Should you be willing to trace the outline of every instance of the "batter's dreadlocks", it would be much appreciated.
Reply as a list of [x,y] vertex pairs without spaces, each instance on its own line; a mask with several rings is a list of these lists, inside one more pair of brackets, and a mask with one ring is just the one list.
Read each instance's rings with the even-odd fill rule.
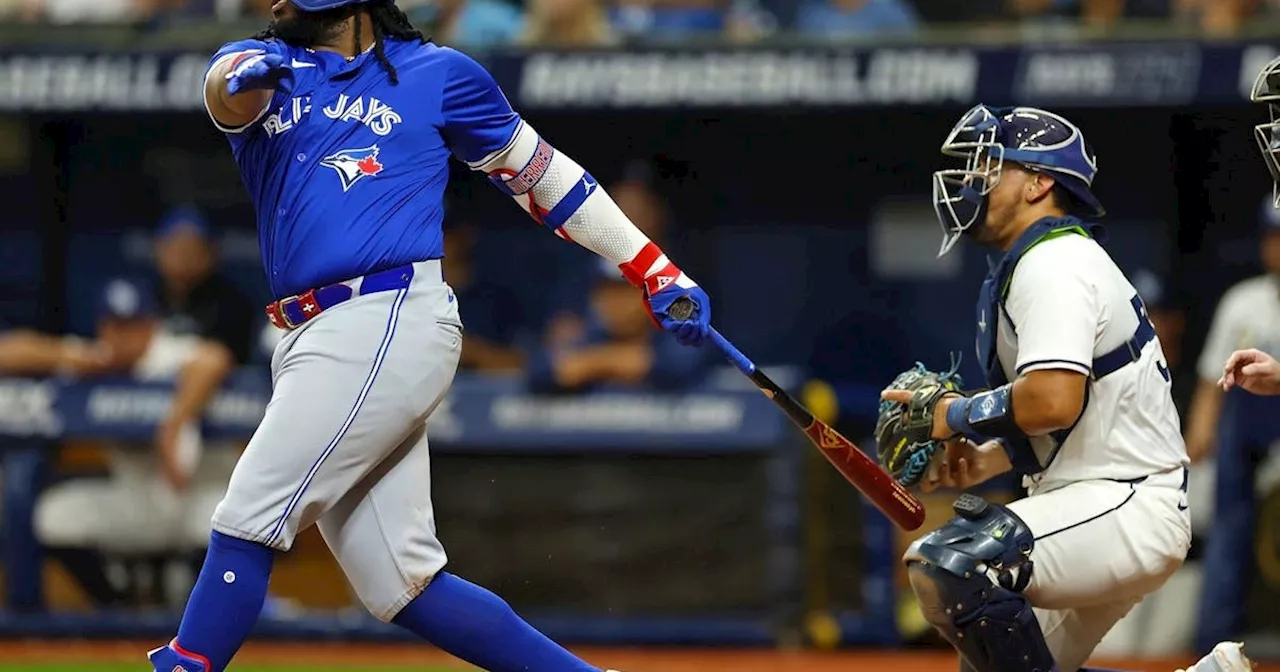
[[[353,37],[355,54],[360,54],[365,50],[361,42],[362,24],[365,12],[367,12],[374,37],[374,49],[377,60],[388,73],[392,85],[399,84],[398,73],[385,54],[385,39],[425,43],[429,40],[422,32],[414,27],[406,15],[394,4],[394,0],[375,0],[367,3],[346,6],[315,12],[306,13],[307,19],[323,30],[330,29],[354,15]],[[253,39],[264,40],[281,37],[273,25],[255,35]]]

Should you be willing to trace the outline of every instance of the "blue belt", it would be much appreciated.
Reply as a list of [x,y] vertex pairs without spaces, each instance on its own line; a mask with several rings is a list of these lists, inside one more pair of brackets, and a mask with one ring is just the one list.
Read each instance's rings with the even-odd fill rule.
[[1154,339],[1156,335],[1155,330],[1147,315],[1139,297],[1135,296],[1131,301],[1138,314],[1139,324],[1133,337],[1115,349],[1096,358],[1092,365],[1092,378],[1096,380],[1102,378],[1139,359],[1143,348]]
[[[325,311],[352,298],[355,294],[351,286],[344,283],[335,283],[283,298],[267,305],[265,311],[268,318],[273,325],[284,330],[293,330]],[[364,275],[360,283],[359,296],[385,291],[408,288],[414,274],[414,267],[410,264]]]

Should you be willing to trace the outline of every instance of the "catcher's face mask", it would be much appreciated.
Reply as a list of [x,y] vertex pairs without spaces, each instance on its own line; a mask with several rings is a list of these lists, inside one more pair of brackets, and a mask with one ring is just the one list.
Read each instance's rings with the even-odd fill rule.
[[939,257],[947,253],[967,230],[976,225],[980,226],[985,218],[987,197],[998,185],[1001,179],[1004,160],[1004,148],[1000,141],[999,119],[988,107],[979,104],[967,112],[953,128],[943,143],[941,150],[944,155],[964,159],[964,168],[937,170],[933,177],[933,197],[935,212],[942,227],[944,236],[938,253]]
[[989,194],[999,185],[1005,162],[1011,161],[1028,170],[1047,174],[1072,195],[1072,212],[1096,218],[1106,213],[1090,189],[1097,170],[1096,159],[1079,129],[1060,115],[1041,109],[1025,107],[995,109],[979,104],[967,112],[953,128],[941,148],[942,154],[964,159],[964,168],[937,171],[934,175],[933,190],[935,209],[945,235],[938,256],[947,253],[963,233],[983,225]]
[[1269,114],[1269,122],[1255,126],[1255,137],[1273,181],[1273,206],[1280,209],[1280,58],[1276,58],[1265,66],[1256,79],[1251,92],[1251,100],[1256,103],[1266,103]]

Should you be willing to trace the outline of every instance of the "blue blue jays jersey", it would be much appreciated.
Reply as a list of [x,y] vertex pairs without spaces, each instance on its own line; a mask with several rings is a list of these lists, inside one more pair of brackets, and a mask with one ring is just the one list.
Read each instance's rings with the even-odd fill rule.
[[443,256],[443,196],[449,173],[449,156],[473,163],[507,146],[521,122],[488,72],[463,53],[431,44],[388,39],[384,53],[397,70],[400,84],[394,86],[371,50],[349,61],[337,53],[295,47],[279,41],[241,40],[221,47],[209,66],[252,48],[282,55],[291,63],[293,76],[282,83],[259,118],[242,128],[219,127],[227,136],[256,211],[261,253],[271,291],[276,298],[390,267]]

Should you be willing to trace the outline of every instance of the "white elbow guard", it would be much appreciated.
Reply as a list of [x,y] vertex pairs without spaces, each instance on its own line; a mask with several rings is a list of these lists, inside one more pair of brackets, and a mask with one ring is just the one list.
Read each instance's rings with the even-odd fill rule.
[[618,264],[630,261],[649,243],[648,238],[636,228],[591,175],[571,158],[553,148],[526,121],[522,123],[507,147],[471,165],[472,169],[485,172],[494,185],[517,201],[534,219],[565,239],[570,240]]

